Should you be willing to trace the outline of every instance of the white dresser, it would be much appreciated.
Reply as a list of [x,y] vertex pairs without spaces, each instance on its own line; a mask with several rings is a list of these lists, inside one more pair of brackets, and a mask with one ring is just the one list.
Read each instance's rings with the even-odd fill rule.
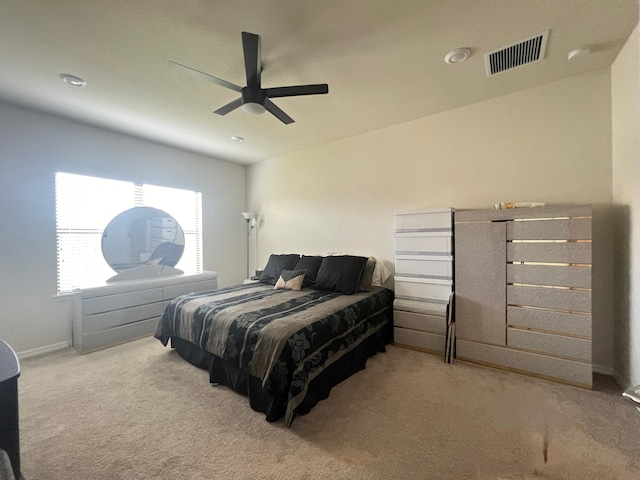
[[398,346],[415,349],[437,354],[441,354],[445,351],[446,318],[447,305],[453,288],[453,256],[452,208],[432,208],[412,211],[395,213],[395,260],[394,343]]
[[191,292],[217,289],[217,272],[205,272],[196,275],[185,275],[119,282],[93,288],[84,289],[74,294],[73,346],[80,352],[86,352],[127,341],[154,333],[163,311],[169,301],[180,295]]

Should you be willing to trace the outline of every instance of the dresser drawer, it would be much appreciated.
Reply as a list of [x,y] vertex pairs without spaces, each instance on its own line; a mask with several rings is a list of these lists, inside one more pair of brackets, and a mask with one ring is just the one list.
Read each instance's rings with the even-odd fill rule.
[[445,335],[446,331],[446,321],[445,317],[409,312],[394,310],[394,326],[397,327],[424,332]]
[[591,312],[591,291],[585,290],[556,289],[550,288],[509,285],[507,287],[507,304],[517,306],[536,307],[566,311],[579,312],[587,313]]
[[451,231],[452,219],[452,214],[450,210],[443,212],[428,212],[395,214],[395,220],[396,232],[400,233],[408,231]]
[[394,311],[399,311],[419,313],[429,315],[442,317],[446,316],[447,302],[430,302],[423,299],[419,300],[400,299],[396,296],[393,303]]
[[591,362],[591,340],[569,336],[511,328],[507,328],[507,346],[565,358],[588,362]]
[[440,353],[444,352],[445,344],[445,336],[423,332],[408,330],[400,328],[394,328],[394,344],[401,347],[409,347],[430,352]]
[[590,363],[571,360],[529,352],[473,342],[466,341],[459,338],[456,341],[456,357],[461,360],[465,360],[504,368],[509,370],[541,377],[558,381],[566,382],[583,387],[592,388],[592,367]]
[[84,315],[92,315],[98,313],[112,311],[139,305],[148,304],[162,301],[162,288],[155,288],[153,289],[143,290],[111,295],[102,296],[91,298],[86,298],[82,300],[82,310]]
[[140,337],[153,335],[156,330],[159,318],[154,318],[99,331],[84,333],[82,336],[82,352],[86,352],[126,342]]
[[451,256],[452,248],[452,240],[451,236],[426,236],[418,234],[397,234],[395,240],[395,250],[397,255],[409,254],[436,255]]
[[162,316],[163,306],[162,302],[150,304],[97,314],[83,317],[83,333],[103,330],[152,318],[156,318]]
[[403,277],[415,277],[441,279],[446,279],[451,280],[453,277],[453,265],[450,257],[445,257],[440,260],[428,260],[420,256],[410,256],[396,256],[395,264],[396,266],[396,275]]
[[525,308],[513,306],[507,306],[507,322],[508,326],[513,326],[581,336],[591,338],[592,334],[592,320],[591,315],[585,314],[578,314],[545,309],[531,308]]
[[395,285],[395,297],[402,299],[422,299],[438,303],[448,303],[449,297],[452,290],[451,282],[448,284],[438,284],[427,282],[422,279],[401,277],[394,277]]

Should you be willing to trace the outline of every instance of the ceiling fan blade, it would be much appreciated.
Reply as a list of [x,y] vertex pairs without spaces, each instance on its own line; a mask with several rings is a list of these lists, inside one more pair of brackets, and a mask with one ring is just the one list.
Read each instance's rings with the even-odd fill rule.
[[294,120],[267,98],[266,97],[264,104],[267,111],[268,111],[284,123],[289,124],[294,123]]
[[241,106],[243,103],[243,101],[242,97],[241,97],[237,99],[222,107],[213,112],[219,115],[225,115],[230,112]]
[[328,94],[328,84],[316,84],[314,85],[306,85],[282,87],[263,89],[268,98],[272,98],[294,96],[324,94]]
[[204,79],[204,80],[235,91],[240,92],[242,91],[242,87],[236,85],[216,77],[194,69],[176,62],[171,61],[167,62],[169,67],[180,71],[185,74],[189,75],[196,78]]
[[261,39],[259,35],[254,34],[242,31],[242,36],[245,67],[247,82],[247,87],[250,89],[259,89],[261,86],[261,73],[262,69],[261,60]]

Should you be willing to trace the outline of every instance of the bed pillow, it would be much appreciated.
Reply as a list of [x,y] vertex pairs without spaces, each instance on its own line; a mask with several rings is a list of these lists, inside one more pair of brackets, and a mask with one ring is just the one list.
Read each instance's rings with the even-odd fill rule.
[[372,290],[372,284],[373,276],[376,264],[375,258],[369,257],[362,274],[359,286],[357,291],[363,291],[368,292]]
[[275,285],[280,276],[282,270],[293,270],[300,256],[297,254],[271,254],[266,266],[260,278],[260,283]]
[[362,274],[368,260],[366,257],[345,255],[343,256],[331,256],[323,258],[316,280],[312,288],[319,290],[331,291],[344,294],[354,294],[357,292]]
[[280,275],[273,289],[301,290],[305,276],[305,269],[297,269],[295,270],[282,270]]
[[311,286],[314,284],[323,259],[323,256],[307,256],[303,255],[297,262],[294,268],[296,269],[305,269],[306,271],[303,285],[303,289]]
[[383,286],[384,282],[391,276],[391,272],[387,268],[382,261],[376,260],[373,276],[372,283],[373,286]]

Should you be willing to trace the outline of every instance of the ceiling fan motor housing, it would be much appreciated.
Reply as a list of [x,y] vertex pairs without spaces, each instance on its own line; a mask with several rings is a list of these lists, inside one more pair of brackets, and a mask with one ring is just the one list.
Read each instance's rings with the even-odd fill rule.
[[242,94],[243,104],[250,103],[256,103],[264,106],[266,95],[262,89],[251,89],[248,87],[243,87],[241,93]]

